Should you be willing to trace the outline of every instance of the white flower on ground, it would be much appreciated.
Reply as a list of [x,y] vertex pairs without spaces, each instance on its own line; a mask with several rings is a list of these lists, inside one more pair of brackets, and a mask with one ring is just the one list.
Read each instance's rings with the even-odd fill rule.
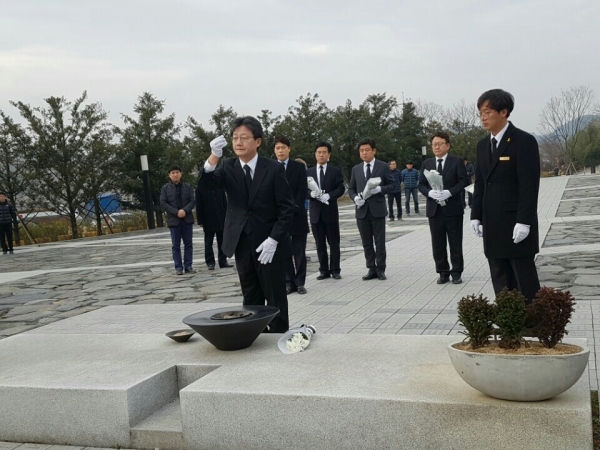
[[299,333],[294,333],[292,337],[286,342],[286,348],[293,352],[299,352],[304,350],[308,345],[310,341],[308,339],[303,333],[297,332]]

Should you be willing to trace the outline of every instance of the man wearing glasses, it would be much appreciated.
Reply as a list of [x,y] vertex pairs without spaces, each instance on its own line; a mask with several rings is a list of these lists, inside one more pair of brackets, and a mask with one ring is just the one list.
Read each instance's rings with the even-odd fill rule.
[[540,177],[540,159],[537,141],[533,136],[515,127],[508,119],[514,107],[514,97],[509,93],[499,88],[482,93],[477,103],[483,127],[491,133],[478,143],[474,191],[471,215],[471,227],[476,236],[483,237],[484,249],[489,265],[494,289],[497,294],[505,287],[521,291],[528,301],[532,301],[540,286],[534,259],[539,250],[539,242],[537,208]]
[[232,126],[233,149],[238,158],[226,158],[218,169],[216,167],[227,143],[222,135],[210,142],[211,154],[205,164],[198,184],[209,189],[224,188],[228,197],[228,208],[225,219],[225,226],[222,250],[228,258],[234,255],[243,295],[243,305],[271,305],[280,309],[280,313],[269,325],[268,332],[283,333],[289,329],[288,306],[286,292],[286,263],[292,256],[289,232],[294,212],[294,202],[291,190],[287,181],[283,165],[276,161],[258,156],[258,149],[262,142],[263,127],[253,116],[237,117]]

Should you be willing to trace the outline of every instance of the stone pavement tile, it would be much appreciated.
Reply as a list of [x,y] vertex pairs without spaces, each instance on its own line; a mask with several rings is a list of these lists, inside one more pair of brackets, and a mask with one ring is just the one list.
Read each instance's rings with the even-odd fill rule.
[[18,447],[19,450],[45,450],[49,449],[52,445],[41,444],[25,443]]
[[50,447],[49,450],[81,450],[85,447],[69,446],[54,445]]
[[420,329],[403,329],[397,331],[395,334],[404,335],[422,335],[424,330]]
[[351,330],[349,334],[372,334],[375,330],[375,328],[356,328],[352,330]]
[[21,443],[17,443],[11,442],[0,441],[0,450],[12,450],[22,445]]
[[404,329],[408,329],[406,330],[413,329],[420,329],[422,330],[427,328],[429,324],[429,322],[427,323],[409,323],[411,322],[407,323],[401,328]]

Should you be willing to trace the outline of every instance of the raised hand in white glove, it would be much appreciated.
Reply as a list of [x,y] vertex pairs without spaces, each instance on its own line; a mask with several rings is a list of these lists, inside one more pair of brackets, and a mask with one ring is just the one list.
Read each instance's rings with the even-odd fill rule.
[[310,195],[313,199],[318,199],[322,194],[322,192],[316,191],[312,191],[311,190]]
[[434,200],[438,200],[440,199],[441,191],[431,189],[428,193],[428,197],[433,199]]
[[524,240],[529,235],[530,231],[530,225],[516,223],[513,232],[513,240],[515,244],[516,244]]
[[483,235],[481,228],[481,224],[479,220],[471,220],[470,225],[471,229],[473,232],[477,237],[482,237]]
[[327,203],[329,201],[330,197],[330,195],[326,193],[323,193],[319,198],[319,200],[323,203]]
[[378,186],[377,187],[371,190],[370,191],[370,195],[375,195],[380,193],[381,192],[381,188],[382,187]]
[[449,190],[445,190],[441,191],[438,199],[439,201],[443,201],[449,199],[452,195]]
[[360,208],[360,207],[364,206],[365,202],[366,201],[359,196],[356,196],[354,199],[356,206]]
[[214,155],[219,158],[221,158],[223,154],[223,148],[227,146],[227,142],[225,138],[221,135],[214,139],[210,142],[211,152]]
[[272,262],[278,244],[279,243],[270,237],[268,237],[256,250],[256,252],[259,252],[258,261],[263,264],[267,264]]

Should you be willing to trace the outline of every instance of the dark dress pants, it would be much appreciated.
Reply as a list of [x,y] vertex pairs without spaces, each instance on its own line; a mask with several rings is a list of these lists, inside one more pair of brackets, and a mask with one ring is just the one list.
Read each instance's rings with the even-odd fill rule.
[[286,267],[286,284],[292,288],[296,288],[305,284],[307,266],[306,255],[307,234],[303,234],[299,235],[294,235],[290,236],[293,252],[293,257],[288,260]]
[[0,226],[0,241],[1,247],[3,252],[7,252],[13,249],[13,238],[12,223],[2,223]]
[[536,294],[540,289],[540,284],[537,271],[535,264],[534,256],[514,259],[488,259],[488,263],[490,268],[491,278],[495,293],[497,294],[506,286],[509,290],[516,289],[520,291],[531,304]]
[[288,304],[285,281],[285,263],[280,259],[264,265],[258,261],[258,254],[252,243],[249,235],[242,232],[235,251],[235,260],[243,295],[243,305],[266,305],[278,307],[280,312],[269,325],[269,332],[276,333],[285,333],[289,328]]
[[363,247],[367,266],[370,272],[385,272],[386,266],[385,223],[385,217],[373,217],[370,211],[368,211],[364,219],[357,219],[357,223]]
[[[429,218],[429,224],[432,241],[432,245],[433,255],[436,267],[436,272],[443,276],[447,276],[452,275],[453,278],[459,278],[463,272],[464,264],[462,248],[463,234],[463,215],[447,216],[442,212],[442,206],[438,205],[435,216]],[[448,261],[447,245],[450,249],[450,255],[451,269]]]
[[[171,236],[172,246],[172,254],[176,271],[177,270],[187,270],[192,268],[193,256],[192,235],[193,237],[193,223],[187,223],[183,220],[180,220],[179,225],[169,228]],[[182,264],[181,249],[180,247],[182,239],[184,244],[184,255],[183,262]]]
[[388,201],[389,217],[393,219],[394,217],[393,209],[394,199],[396,202],[397,209],[398,215],[397,213],[398,218],[402,218],[402,211],[401,192],[397,192],[399,193],[391,193],[387,194]]
[[204,229],[204,237],[205,257],[205,261],[207,265],[215,265],[215,260],[213,248],[213,245],[215,234],[217,239],[218,257],[218,261],[219,267],[224,267],[227,263],[227,259],[226,255],[222,252],[223,234],[223,230],[213,231],[208,231]]
[[[341,253],[340,248],[340,239],[339,222],[325,222],[321,219],[315,223],[311,223],[312,232],[315,240],[319,264],[319,270],[322,275],[327,275],[340,274],[341,271],[340,266]],[[328,254],[327,245],[329,245],[330,255],[330,260]]]

